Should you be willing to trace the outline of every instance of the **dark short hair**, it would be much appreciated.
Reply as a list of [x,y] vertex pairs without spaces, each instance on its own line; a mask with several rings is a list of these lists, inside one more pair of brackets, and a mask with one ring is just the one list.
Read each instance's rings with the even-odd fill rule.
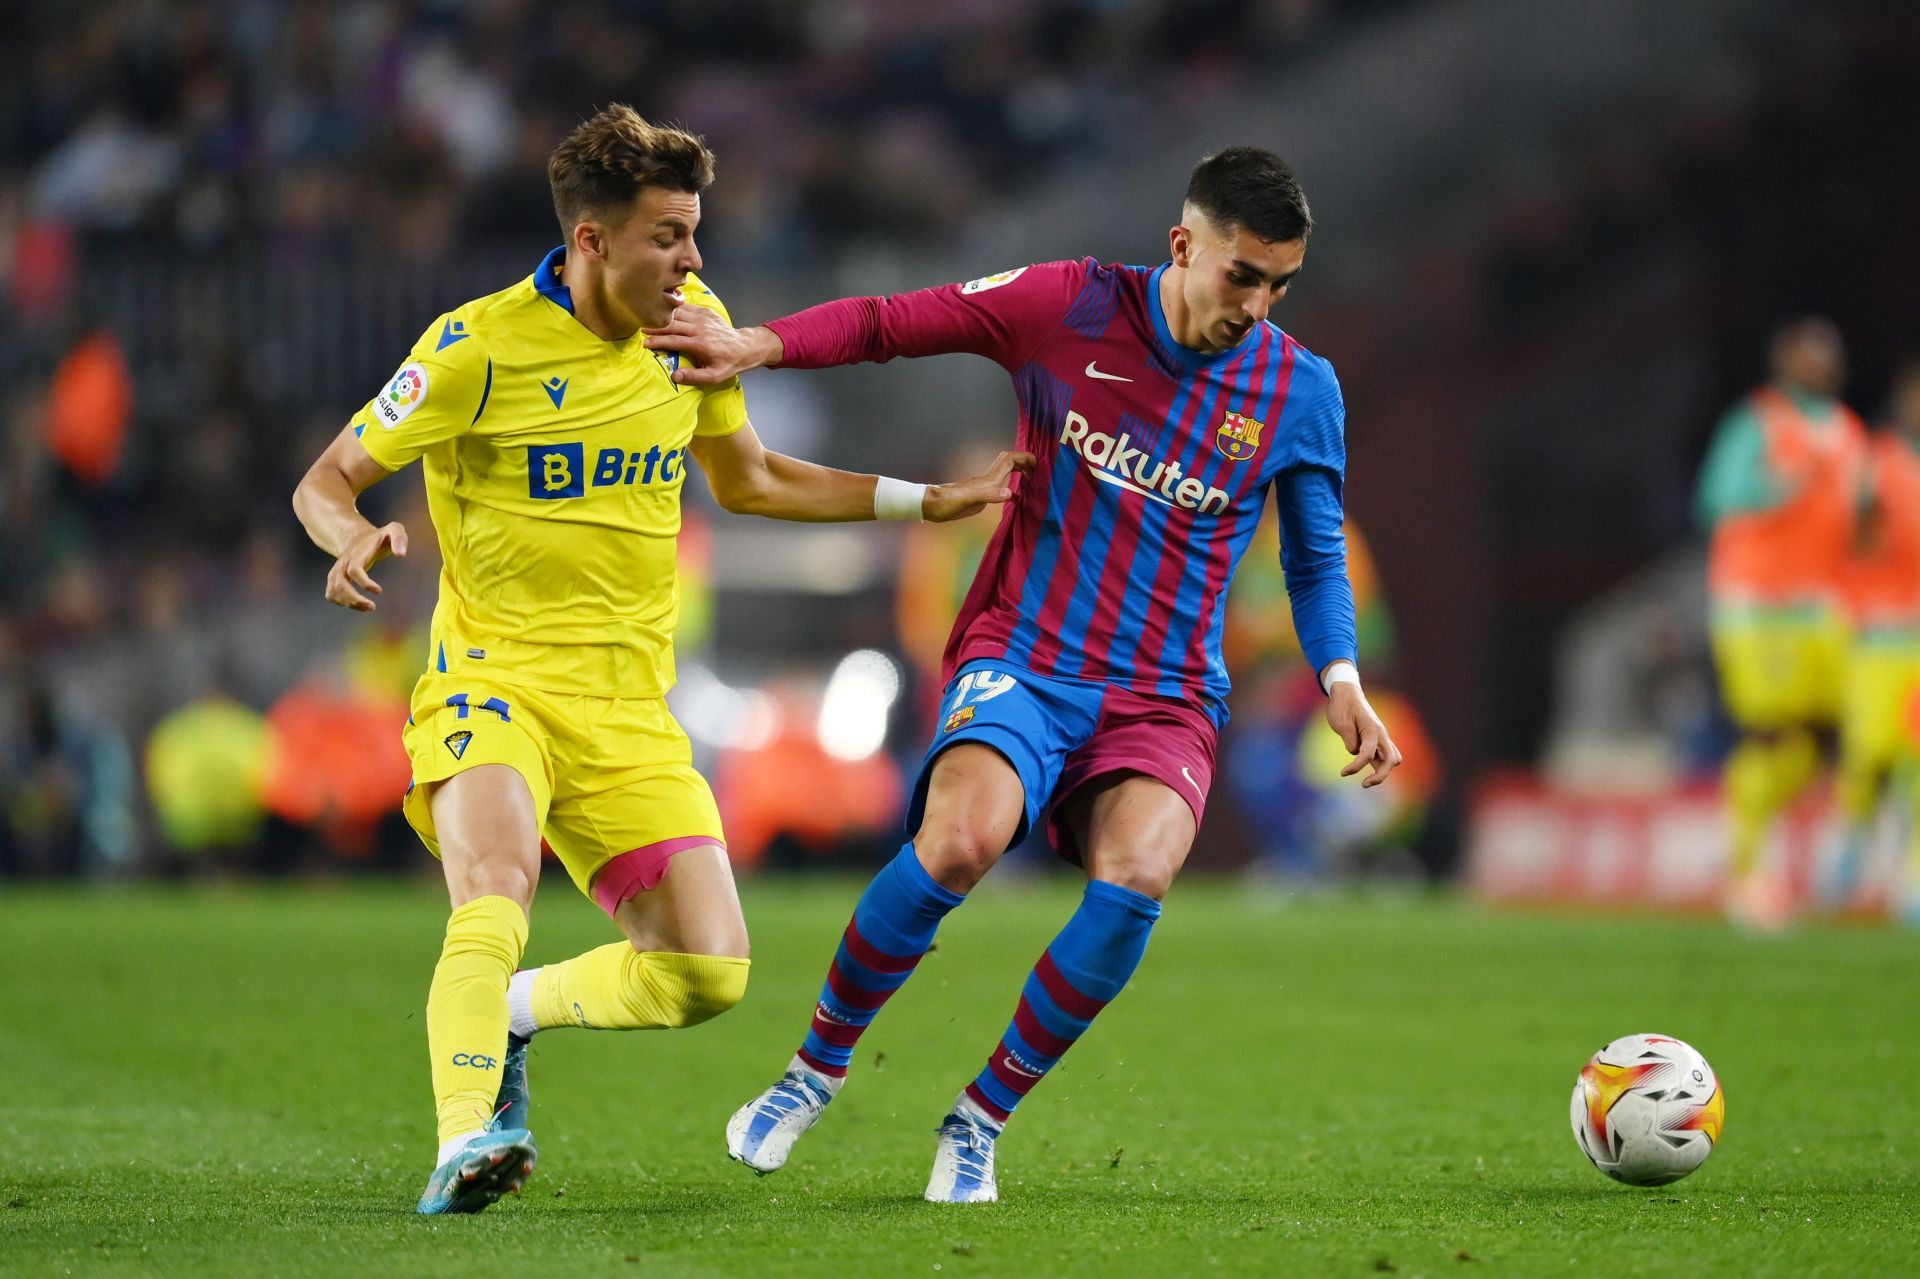
[[581,221],[596,214],[616,218],[623,216],[643,187],[654,186],[696,194],[714,181],[714,157],[702,139],[680,128],[650,123],[628,105],[615,103],[579,125],[553,152],[548,170],[555,211],[566,236]]
[[1314,226],[1308,203],[1297,177],[1284,161],[1265,149],[1244,146],[1227,148],[1203,159],[1192,172],[1185,198],[1220,228],[1240,227],[1263,239],[1278,242],[1308,239]]
[[1776,326],[1770,337],[1770,348],[1777,353],[1796,343],[1809,339],[1843,346],[1844,342],[1838,326],[1830,319],[1823,315],[1810,313],[1789,318]]

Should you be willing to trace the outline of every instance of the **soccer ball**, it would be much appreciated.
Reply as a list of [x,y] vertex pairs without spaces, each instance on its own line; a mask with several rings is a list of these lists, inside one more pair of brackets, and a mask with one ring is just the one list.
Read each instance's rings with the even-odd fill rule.
[[1724,1126],[1724,1096],[1712,1068],[1696,1050],[1675,1038],[1639,1033],[1618,1039],[1598,1051],[1581,1071],[1571,1097],[1571,1124],[1579,1147],[1596,1168],[1615,1180],[1638,1186],[1658,1186],[1680,1179],[1701,1165],[1719,1142]]

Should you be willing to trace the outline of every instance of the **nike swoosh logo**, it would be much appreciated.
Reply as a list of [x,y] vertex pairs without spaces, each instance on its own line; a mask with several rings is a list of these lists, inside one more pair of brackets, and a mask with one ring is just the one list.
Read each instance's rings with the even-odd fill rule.
[[1131,383],[1133,379],[1113,374],[1100,372],[1096,367],[1096,362],[1090,361],[1085,370],[1086,376],[1095,379]]
[[1199,783],[1186,766],[1182,766],[1181,771],[1182,775],[1194,788],[1204,802],[1205,796],[1205,792]]
[[1106,470],[1096,470],[1091,473],[1096,480],[1115,486],[1176,509],[1175,504],[1162,494]]

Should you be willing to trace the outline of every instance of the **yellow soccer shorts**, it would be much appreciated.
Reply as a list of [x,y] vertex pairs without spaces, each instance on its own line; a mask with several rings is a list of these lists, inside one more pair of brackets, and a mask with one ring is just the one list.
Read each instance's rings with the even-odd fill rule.
[[1778,729],[1813,723],[1828,724],[1837,721],[1841,707],[1847,644],[1846,626],[1837,611],[1816,608],[1771,610],[1716,608],[1710,625],[1712,650],[1728,712],[1741,728],[1756,730]]
[[541,834],[577,886],[610,914],[630,896],[657,887],[674,853],[704,845],[725,846],[719,814],[709,786],[692,765],[690,743],[662,698],[609,698],[553,693],[456,672],[425,674],[414,689],[404,741],[414,772],[404,805],[406,818],[437,858],[440,853],[428,800],[432,785],[481,764],[504,764],[520,774],[532,793]]

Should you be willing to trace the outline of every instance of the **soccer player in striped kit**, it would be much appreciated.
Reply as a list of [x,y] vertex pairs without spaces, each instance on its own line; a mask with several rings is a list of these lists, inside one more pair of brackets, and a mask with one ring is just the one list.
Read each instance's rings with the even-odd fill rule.
[[[1313,223],[1297,178],[1276,155],[1243,146],[1208,157],[1193,172],[1167,264],[1150,268],[1065,260],[899,296],[832,301],[758,328],[734,329],[712,313],[682,307],[648,342],[693,357],[675,376],[702,385],[760,366],[811,368],[960,351],[992,358],[1012,375],[1020,407],[1019,446],[1040,458],[1006,509],[950,637],[941,718],[911,799],[908,842],[864,891],[833,960],[809,1030],[782,1078],[731,1118],[728,1152],[760,1173],[775,1171],[840,1090],[860,1034],[929,949],[940,921],[1034,822],[1089,879],[1080,907],[1036,963],[1005,1032],[943,1120],[927,1198],[941,1203],[996,1200],[995,1144],[1014,1109],[1131,978],[1203,816],[1229,684],[1220,653],[1225,591],[1271,492],[1280,507],[1287,584],[1302,644],[1328,695],[1327,716],[1371,786],[1385,780],[1401,756],[1361,690],[1342,527],[1344,405],[1331,367],[1266,320],[1300,269]],[[894,499],[911,508],[918,494],[906,485]]]

